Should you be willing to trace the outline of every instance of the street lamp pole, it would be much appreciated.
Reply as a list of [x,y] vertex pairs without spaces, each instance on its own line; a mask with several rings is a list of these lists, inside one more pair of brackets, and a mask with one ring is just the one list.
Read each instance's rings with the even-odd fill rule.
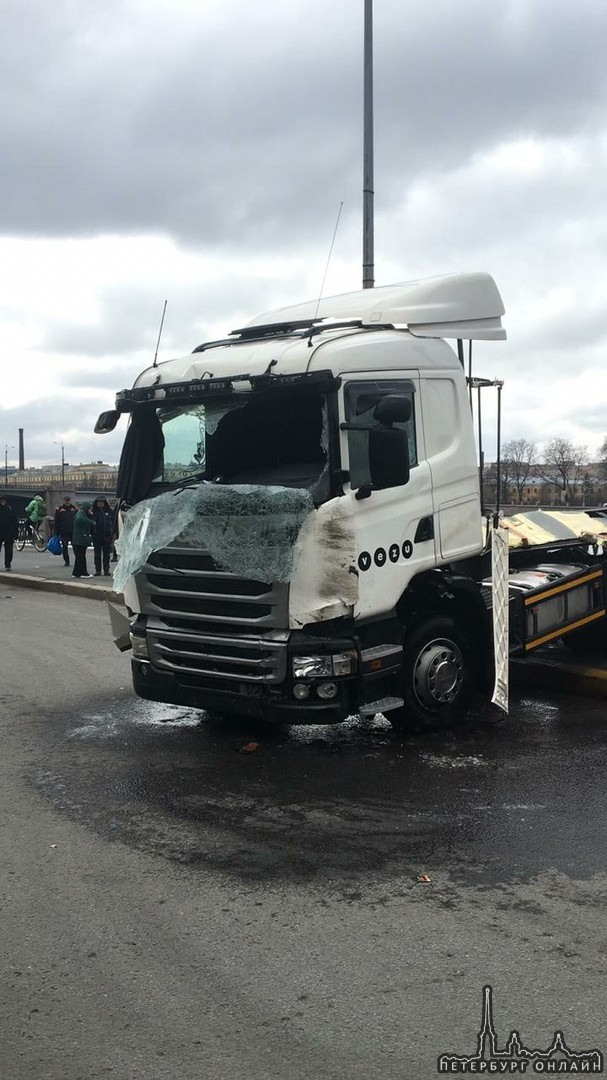
[[374,147],[373,124],[373,0],[365,0],[364,9],[364,46],[363,131],[363,279],[362,283],[363,289],[373,288],[375,276],[374,253]]
[[61,486],[63,491],[65,484],[65,467],[64,446],[63,442],[60,443],[54,440],[54,445],[61,445]]
[[5,444],[5,462],[4,466],[5,478],[5,487],[8,487],[8,449],[12,449],[15,447]]

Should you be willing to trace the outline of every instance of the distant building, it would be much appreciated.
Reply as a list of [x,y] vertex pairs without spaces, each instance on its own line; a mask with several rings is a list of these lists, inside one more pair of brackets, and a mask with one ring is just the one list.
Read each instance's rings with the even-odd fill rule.
[[[540,465],[534,465],[522,489],[522,499],[517,485],[511,482],[504,482],[502,470],[502,489],[500,503],[504,505],[559,506],[595,507],[607,502],[607,481],[602,463],[591,463],[584,467],[579,482],[572,487],[570,500],[566,503],[563,489],[556,484],[548,482],[541,474],[542,470]],[[496,500],[496,463],[492,463],[484,469],[483,480],[484,501],[487,506],[494,505]]]
[[118,467],[98,461],[74,466],[65,465],[62,470],[61,464],[20,470],[16,469],[9,471],[5,479],[5,486],[19,488],[44,488],[52,486],[56,487],[62,484],[62,472],[63,474],[63,485],[67,490],[90,489],[115,492]]

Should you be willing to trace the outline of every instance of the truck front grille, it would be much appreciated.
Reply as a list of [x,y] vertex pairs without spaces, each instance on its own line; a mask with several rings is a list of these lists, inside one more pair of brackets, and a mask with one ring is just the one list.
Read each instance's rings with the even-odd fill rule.
[[256,683],[274,683],[283,681],[286,674],[286,661],[288,606],[288,585],[241,578],[218,569],[207,553],[171,547],[152,554],[136,578],[141,612],[147,616],[148,645],[152,664],[174,675]]

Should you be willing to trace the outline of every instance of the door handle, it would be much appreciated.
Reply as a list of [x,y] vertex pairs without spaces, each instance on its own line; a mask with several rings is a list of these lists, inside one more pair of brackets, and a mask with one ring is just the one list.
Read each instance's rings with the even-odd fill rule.
[[434,527],[433,516],[421,518],[418,524],[414,538],[415,543],[423,542],[434,539]]

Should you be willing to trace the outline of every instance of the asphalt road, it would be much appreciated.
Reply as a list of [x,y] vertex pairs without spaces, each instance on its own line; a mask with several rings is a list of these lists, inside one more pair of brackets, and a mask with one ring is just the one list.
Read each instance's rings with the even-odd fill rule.
[[607,1049],[607,811],[604,794],[607,719],[601,702],[519,698],[505,724],[483,714],[461,734],[403,739],[380,722],[272,734],[246,727],[228,731],[201,713],[138,702],[130,690],[128,662],[112,645],[103,602],[13,588],[0,585],[0,818],[2,977],[0,992],[0,1075],[3,1080],[96,1080],[102,1078],[176,1080],[396,1080],[436,1076],[439,1053],[474,1054],[484,985],[492,985],[496,1028],[502,1045],[514,1027],[528,1046],[548,1046],[557,1027],[574,1050]]

